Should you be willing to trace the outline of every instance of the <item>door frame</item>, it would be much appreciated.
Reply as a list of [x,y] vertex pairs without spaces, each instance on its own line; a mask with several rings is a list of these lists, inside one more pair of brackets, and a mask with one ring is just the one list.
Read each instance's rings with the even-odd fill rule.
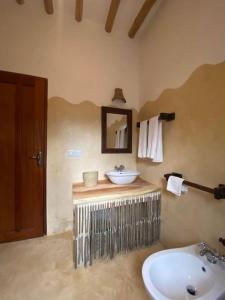
[[14,72],[10,71],[0,70],[0,74],[1,73],[7,76],[8,75],[23,76],[32,78],[41,79],[45,81],[44,100],[44,146],[43,165],[43,184],[44,188],[43,195],[43,235],[47,235],[47,205],[46,201],[47,195],[47,149],[47,122],[48,102],[48,79],[46,78],[41,77],[27,74]]

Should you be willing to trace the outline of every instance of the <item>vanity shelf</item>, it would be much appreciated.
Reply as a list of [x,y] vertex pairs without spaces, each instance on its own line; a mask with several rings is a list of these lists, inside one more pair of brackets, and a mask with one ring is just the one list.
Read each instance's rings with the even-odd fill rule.
[[138,179],[132,184],[120,186],[113,184],[108,181],[101,182],[94,188],[90,189],[78,184],[73,186],[73,215],[74,219],[73,242],[73,255],[75,269],[79,266],[90,266],[96,259],[109,258],[113,258],[117,253],[129,251],[133,249],[149,246],[159,240],[160,228],[160,202],[161,194],[159,189],[155,186],[145,181]]

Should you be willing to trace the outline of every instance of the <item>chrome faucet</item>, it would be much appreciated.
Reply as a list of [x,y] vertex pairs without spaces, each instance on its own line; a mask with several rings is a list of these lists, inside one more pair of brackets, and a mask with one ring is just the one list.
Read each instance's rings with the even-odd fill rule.
[[211,249],[205,242],[201,242],[198,246],[200,247],[200,252],[198,253],[202,256],[204,256],[205,255],[207,259],[210,263],[216,264],[217,262],[218,261],[225,262],[225,256],[223,255],[218,254],[215,250]]
[[126,168],[122,165],[118,166],[120,167],[115,166],[115,168],[114,166],[115,170],[120,172],[124,170]]

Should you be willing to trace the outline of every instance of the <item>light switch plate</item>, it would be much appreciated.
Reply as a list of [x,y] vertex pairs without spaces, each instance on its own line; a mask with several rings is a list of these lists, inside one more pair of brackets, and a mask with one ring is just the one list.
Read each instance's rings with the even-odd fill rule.
[[70,150],[66,150],[66,157],[75,158],[77,158],[81,156],[81,150],[77,149],[68,149]]

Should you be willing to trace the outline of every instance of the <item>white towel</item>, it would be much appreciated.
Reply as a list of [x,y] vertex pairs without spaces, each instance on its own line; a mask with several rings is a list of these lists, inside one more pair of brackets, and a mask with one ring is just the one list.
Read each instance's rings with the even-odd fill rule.
[[120,149],[125,148],[127,147],[126,142],[126,132],[127,132],[126,130],[127,126],[125,125],[121,127],[120,130],[120,136],[119,147]]
[[116,150],[118,148],[120,148],[120,130],[117,130],[116,133],[116,137],[115,146]]
[[167,185],[167,190],[171,192],[172,193],[173,193],[178,196],[181,196],[181,192],[187,192],[187,190],[188,190],[186,185],[183,185],[183,183],[184,179],[179,177],[173,176],[169,176],[168,182]]
[[154,117],[149,120],[148,137],[147,156],[149,158],[153,160],[153,162],[162,162],[163,160],[162,140],[162,122],[163,121],[159,120],[159,116],[155,116],[157,117]]
[[125,125],[123,126],[116,131],[116,135],[115,148],[120,149],[127,148],[127,129],[126,131],[127,125]]
[[146,158],[147,152],[147,129],[148,121],[146,120],[142,122],[140,122],[139,140],[138,153],[138,157],[141,158]]

